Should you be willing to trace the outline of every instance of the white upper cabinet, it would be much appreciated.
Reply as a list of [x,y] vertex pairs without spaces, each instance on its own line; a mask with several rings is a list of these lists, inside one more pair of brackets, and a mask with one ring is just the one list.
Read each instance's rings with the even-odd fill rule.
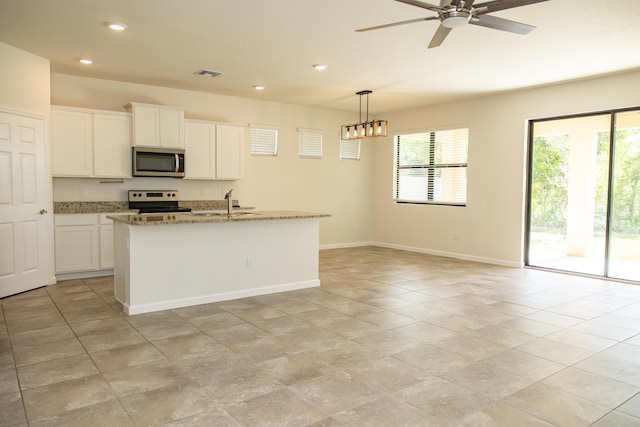
[[52,175],[58,177],[131,178],[131,121],[130,114],[95,110],[86,110],[69,107],[57,107],[52,107],[51,124],[51,141]]
[[137,103],[130,103],[125,107],[133,113],[133,145],[168,148],[184,148],[184,110],[179,108]]
[[130,178],[132,173],[131,162],[131,117],[128,115],[94,114],[93,119],[94,175],[98,177]]
[[216,125],[208,122],[193,120],[185,120],[185,179],[215,179],[216,172],[215,167]]
[[88,177],[93,175],[92,119],[92,114],[87,112],[60,110],[52,108],[51,123],[51,142],[52,172],[53,176],[67,176]]
[[244,141],[244,127],[237,125],[218,124],[211,122],[196,120],[185,120],[185,179],[222,180],[233,180],[242,178],[242,161]]
[[241,179],[243,176],[243,167],[242,163],[243,157],[244,135],[244,126],[226,125],[217,125],[216,130],[216,175],[217,179]]

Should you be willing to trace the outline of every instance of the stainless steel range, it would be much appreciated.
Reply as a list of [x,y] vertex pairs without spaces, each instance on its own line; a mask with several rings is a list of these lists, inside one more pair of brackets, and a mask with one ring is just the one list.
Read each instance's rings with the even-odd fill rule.
[[179,192],[176,190],[128,190],[128,205],[129,209],[138,209],[140,214],[147,213],[168,213],[191,212],[190,208],[179,207]]

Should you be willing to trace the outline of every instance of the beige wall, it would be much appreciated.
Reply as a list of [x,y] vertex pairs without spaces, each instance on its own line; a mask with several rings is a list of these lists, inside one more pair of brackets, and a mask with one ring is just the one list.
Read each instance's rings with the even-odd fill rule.
[[0,42],[0,106],[12,110],[49,117],[49,102],[50,98],[49,81],[50,68],[49,60],[15,48]]
[[[130,102],[141,102],[182,107],[186,109],[184,117],[248,125],[250,123],[279,126],[279,155],[275,157],[254,157],[249,154],[248,128],[244,160],[245,178],[240,181],[195,181],[166,178],[134,178],[121,184],[105,183],[90,179],[54,179],[54,201],[93,200],[126,200],[127,189],[179,189],[184,200],[221,199],[228,189],[234,188],[233,196],[246,206],[253,206],[260,210],[294,210],[318,212],[332,214],[331,218],[321,219],[320,244],[327,248],[369,242],[371,237],[372,173],[373,150],[370,143],[363,144],[361,161],[339,160],[339,125],[354,119],[354,114],[325,109],[305,107],[198,92],[58,74],[51,74],[51,104],[58,105],[124,111],[123,106]],[[324,130],[323,159],[300,159],[297,154],[297,127]],[[86,189],[86,197],[80,197],[80,188]]]
[[[281,148],[278,158],[260,158],[245,155],[246,178],[242,181],[224,182],[161,180],[137,178],[121,184],[100,184],[95,180],[54,179],[54,200],[80,200],[79,188],[88,188],[87,200],[124,200],[127,188],[177,187],[188,199],[220,198],[223,192],[232,187],[243,204],[263,209],[292,209],[325,212],[334,216],[321,222],[321,245],[328,247],[346,246],[372,241],[382,245],[515,266],[521,265],[523,256],[526,127],[528,119],[640,105],[640,71],[595,79],[509,93],[467,101],[433,106],[388,114],[391,129],[390,133],[465,125],[470,127],[468,205],[464,207],[397,205],[392,202],[393,158],[392,137],[363,143],[362,161],[339,161],[337,134],[340,123],[351,121],[353,114],[329,110],[258,101],[226,96],[55,74],[51,75],[51,102],[55,104],[122,111],[123,104],[134,101],[186,107],[186,117],[234,123],[256,123],[280,126]],[[322,161],[298,159],[296,153],[296,130],[299,126],[325,130],[325,157]],[[0,44],[0,56],[10,55],[15,64],[35,62],[34,68],[41,70],[43,60]],[[18,98],[13,82],[0,90],[0,106]],[[27,110],[43,110],[41,101],[31,101]],[[4,83],[10,76],[3,69]],[[38,77],[36,87],[44,80]]]
[[392,200],[393,166],[393,149],[392,136],[375,144],[374,158],[374,224],[372,240],[383,245],[519,267],[523,259],[526,147],[527,119],[547,117],[640,105],[640,72],[631,72],[602,78],[521,91],[467,101],[397,112],[388,116],[392,133],[465,125],[470,129],[468,169],[468,202],[466,207],[456,207],[395,204]]

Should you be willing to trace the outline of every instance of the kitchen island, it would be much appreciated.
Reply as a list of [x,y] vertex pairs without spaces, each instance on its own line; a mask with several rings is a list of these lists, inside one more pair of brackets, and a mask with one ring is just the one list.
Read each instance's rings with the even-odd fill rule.
[[114,221],[114,294],[126,313],[131,315],[311,287],[319,286],[318,268],[319,256],[319,219],[330,215],[295,211],[263,211],[259,212],[235,212],[230,215],[222,212],[178,214],[123,215],[108,217]]

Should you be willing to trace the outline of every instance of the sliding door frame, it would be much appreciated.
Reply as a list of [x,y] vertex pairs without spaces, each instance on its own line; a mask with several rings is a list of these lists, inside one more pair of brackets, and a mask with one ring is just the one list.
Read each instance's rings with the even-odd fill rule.
[[[609,277],[609,267],[611,246],[610,241],[612,215],[615,157],[616,118],[618,114],[633,111],[640,111],[640,106],[623,108],[543,118],[528,120],[526,171],[525,211],[524,256],[524,267],[529,268],[566,273],[575,275],[591,277],[637,284],[640,282],[636,281]],[[531,213],[532,195],[534,127],[536,123],[551,121],[588,117],[609,114],[609,147],[606,218],[605,223],[605,243],[603,273],[602,275],[593,274],[533,265],[530,264],[531,224]]]

